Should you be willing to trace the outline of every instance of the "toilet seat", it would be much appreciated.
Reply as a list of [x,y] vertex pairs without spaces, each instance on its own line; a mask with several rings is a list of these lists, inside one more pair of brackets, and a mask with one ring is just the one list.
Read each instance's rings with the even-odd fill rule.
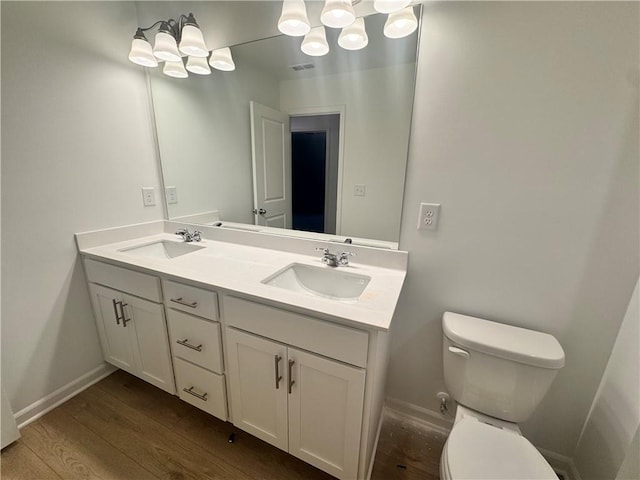
[[446,443],[442,457],[442,472],[447,479],[505,479],[531,480],[551,479],[558,480],[556,474],[537,449],[524,437],[512,431],[484,423],[473,418],[464,418],[455,424]]

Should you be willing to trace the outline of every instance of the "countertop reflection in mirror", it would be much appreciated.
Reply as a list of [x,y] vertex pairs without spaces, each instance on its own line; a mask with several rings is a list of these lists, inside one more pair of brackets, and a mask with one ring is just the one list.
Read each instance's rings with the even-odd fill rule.
[[[338,29],[326,29],[330,52],[324,57],[310,57],[300,51],[301,37],[276,36],[230,47],[237,69],[231,72],[214,71],[208,76],[191,75],[188,79],[173,79],[154,71],[149,71],[159,151],[165,188],[175,188],[167,206],[169,218],[176,219],[214,211],[214,216],[202,216],[204,223],[219,220],[236,224],[258,224],[365,239],[373,239],[391,243],[398,241],[415,79],[418,32],[402,39],[388,39],[381,34],[386,16],[375,14],[364,18],[370,44],[362,50],[348,52],[337,45]],[[255,178],[252,151],[257,148],[252,132],[250,102],[282,113],[287,120],[286,137],[278,148],[290,149],[292,168],[287,172],[280,167]],[[267,185],[266,198],[277,197],[285,190],[290,209],[281,225],[264,221],[270,209],[267,201],[266,214],[257,213],[264,205],[256,195],[256,182],[258,187]],[[210,2],[198,2],[203,9]],[[266,149],[273,151],[273,141]]]

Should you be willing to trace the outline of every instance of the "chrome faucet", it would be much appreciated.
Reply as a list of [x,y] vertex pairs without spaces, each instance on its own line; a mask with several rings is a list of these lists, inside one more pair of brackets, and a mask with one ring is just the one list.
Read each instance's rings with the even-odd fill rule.
[[181,236],[182,237],[184,242],[200,242],[201,240],[201,232],[197,230],[196,229],[193,233],[189,232],[188,228],[184,228],[177,231],[176,234]]
[[317,247],[315,251],[322,251],[323,255],[321,259],[322,262],[331,267],[345,266],[349,266],[349,256],[354,256],[356,253],[342,251],[344,252],[339,254],[331,253],[328,248]]

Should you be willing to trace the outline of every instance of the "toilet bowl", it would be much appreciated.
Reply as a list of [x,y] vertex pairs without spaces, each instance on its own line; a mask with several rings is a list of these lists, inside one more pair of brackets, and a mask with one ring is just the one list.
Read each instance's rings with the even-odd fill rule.
[[506,425],[495,418],[488,420],[481,414],[459,405],[454,426],[448,438],[442,453],[440,465],[440,477],[444,480],[460,479],[515,480],[526,480],[557,479],[555,472],[540,453],[521,433],[516,424]]
[[564,364],[564,352],[555,338],[548,334],[454,313],[446,312],[443,317],[443,357],[445,385],[458,405],[454,425],[443,450],[440,465],[441,479],[454,480],[461,479],[492,480],[557,479],[556,474],[540,453],[520,432],[518,423],[529,418],[548,390],[557,372]]

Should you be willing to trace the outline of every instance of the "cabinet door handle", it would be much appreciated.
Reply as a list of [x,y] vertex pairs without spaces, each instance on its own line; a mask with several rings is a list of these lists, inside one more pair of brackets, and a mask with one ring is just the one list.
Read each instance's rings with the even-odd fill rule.
[[187,338],[183,339],[185,340],[177,340],[176,343],[199,352],[203,351],[202,350],[202,344],[196,346],[189,343]]
[[179,297],[177,298],[171,298],[170,301],[187,307],[192,308],[196,308],[197,306],[197,302],[195,301],[190,303],[184,300],[183,301],[183,297]]
[[282,358],[282,357],[276,354],[275,357],[275,388],[279,390],[279,383],[281,379],[282,381],[282,377],[279,373],[279,363]]
[[187,389],[188,388],[184,388],[183,391],[200,399],[204,401],[207,401],[207,396],[208,394],[206,392],[203,394],[202,395],[197,393],[193,391],[194,387],[195,386],[192,386]]
[[132,319],[127,319],[126,316],[125,312],[124,307],[129,305],[127,303],[119,302],[120,304],[121,314],[121,318],[123,323],[123,327],[126,327],[126,324]]
[[121,306],[122,302],[118,301],[115,300],[117,299],[112,299],[113,306],[114,310],[115,320],[116,318],[116,324],[119,325],[121,320],[120,316],[118,312],[117,305],[120,304]]
[[293,380],[292,373],[292,368],[295,363],[295,361],[290,359],[288,362],[288,370],[289,378],[288,389],[288,393],[291,394],[292,392],[292,386],[295,384],[295,380]]

